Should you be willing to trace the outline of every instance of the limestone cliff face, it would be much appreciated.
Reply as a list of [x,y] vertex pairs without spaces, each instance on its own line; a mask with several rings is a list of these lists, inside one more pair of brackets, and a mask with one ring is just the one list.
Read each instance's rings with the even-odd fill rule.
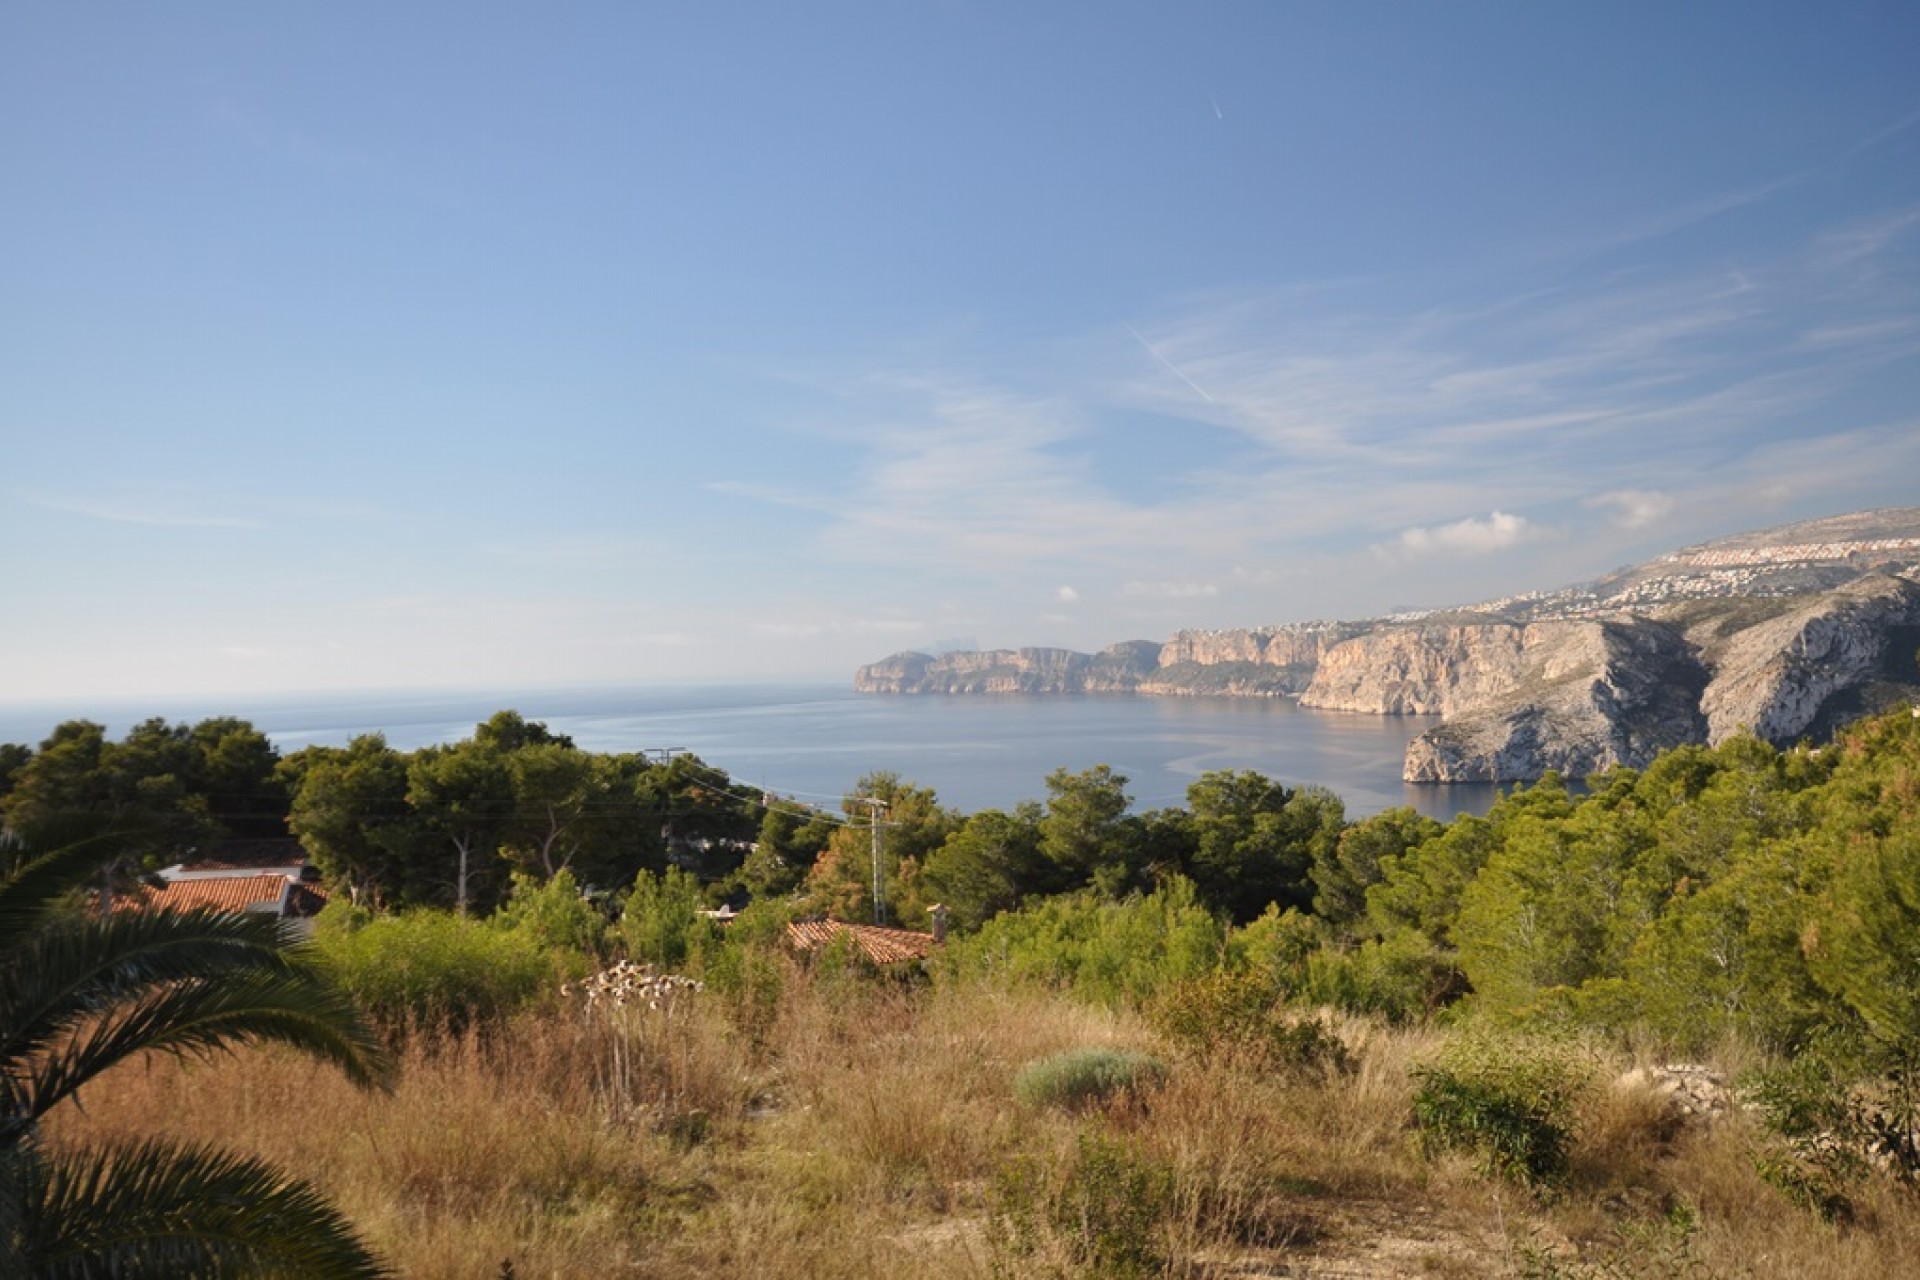
[[1403,777],[1416,782],[1508,782],[1533,780],[1549,769],[1575,779],[1618,765],[1643,766],[1661,750],[1702,739],[1706,723],[1697,706],[1708,675],[1695,649],[1679,629],[1647,618],[1561,623],[1523,645],[1511,688],[1483,703],[1461,709],[1440,726],[1409,743]]
[[1708,651],[1716,671],[1701,700],[1709,742],[1717,743],[1744,729],[1775,743],[1789,742],[1816,726],[1833,700],[1876,676],[1889,656],[1906,659],[1910,654],[1889,654],[1889,644],[1902,629],[1920,625],[1920,587],[1899,577],[1874,574],[1819,597],[1789,612],[1740,631]]
[[1015,694],[1136,692],[1144,678],[1157,669],[1160,644],[1140,641],[1111,646],[1095,656],[1054,647],[950,653],[936,656],[915,652],[901,653],[861,668],[855,676],[855,691],[870,693]]
[[1366,629],[1365,624],[1330,623],[1271,628],[1208,630],[1184,630],[1176,633],[1162,648],[1159,661],[1162,667],[1238,664],[1314,668],[1328,647]]
[[1527,667],[1526,651],[1543,643],[1551,632],[1572,624],[1487,624],[1388,627],[1334,645],[1322,656],[1310,685],[1301,696],[1302,707],[1384,714],[1450,714],[1504,694],[1518,685]]
[[1141,683],[1138,692],[1163,696],[1289,696],[1301,694],[1311,682],[1324,653],[1340,640],[1367,630],[1366,624],[1322,623],[1284,627],[1177,632],[1159,651],[1159,671]]

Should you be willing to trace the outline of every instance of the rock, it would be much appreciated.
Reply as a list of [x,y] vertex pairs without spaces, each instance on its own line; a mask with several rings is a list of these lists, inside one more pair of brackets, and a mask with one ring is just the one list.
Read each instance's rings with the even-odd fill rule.
[[1789,742],[1818,725],[1835,697],[1859,686],[1878,674],[1888,656],[1911,663],[1912,653],[1888,653],[1898,629],[1920,625],[1920,587],[1897,576],[1874,574],[1817,597],[1785,614],[1737,632],[1713,654],[1714,675],[1701,700],[1709,741],[1715,744],[1744,729],[1777,744]]
[[1642,767],[1662,750],[1702,739],[1705,725],[1696,704],[1707,677],[1693,647],[1678,630],[1647,618],[1569,624],[1544,632],[1537,623],[1524,630],[1537,633],[1514,661],[1511,689],[1488,704],[1462,712],[1409,743],[1402,777],[1415,782],[1514,782],[1535,780],[1549,770],[1576,780],[1618,765]]
[[1614,1080],[1613,1087],[1618,1092],[1644,1091],[1659,1097],[1674,1120],[1684,1123],[1709,1123],[1728,1115],[1734,1108],[1734,1094],[1725,1075],[1700,1064],[1680,1063],[1637,1068]]

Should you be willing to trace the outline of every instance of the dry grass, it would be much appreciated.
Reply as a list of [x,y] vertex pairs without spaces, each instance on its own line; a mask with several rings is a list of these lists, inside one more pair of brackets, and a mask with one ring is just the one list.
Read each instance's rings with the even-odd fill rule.
[[[1636,1275],[1871,1277],[1900,1274],[1920,1252],[1920,1211],[1894,1188],[1868,1189],[1854,1227],[1832,1228],[1792,1207],[1753,1172],[1754,1130],[1738,1115],[1709,1129],[1678,1127],[1650,1096],[1601,1090],[1583,1108],[1566,1186],[1545,1199],[1483,1179],[1465,1159],[1425,1160],[1409,1140],[1412,1063],[1431,1054],[1435,1037],[1351,1020],[1335,1022],[1358,1064],[1350,1074],[1265,1072],[1230,1057],[1181,1057],[1136,1019],[1037,994],[966,989],[822,988],[792,974],[773,1020],[744,1036],[717,1003],[696,998],[667,1013],[533,1015],[493,1034],[414,1038],[392,1096],[364,1095],[294,1054],[267,1050],[210,1063],[136,1062],[98,1084],[52,1127],[55,1140],[95,1132],[168,1132],[255,1153],[317,1181],[404,1276],[493,1278],[509,1260],[517,1277],[952,1276],[1071,1274],[1084,1267],[1084,1243],[1057,1225],[1015,1252],[991,1222],[1008,1206],[1008,1169],[1038,1169],[1057,1206],[1092,1138],[1167,1180],[1167,1209],[1154,1231],[1166,1274],[1343,1276]],[[1165,1085],[1142,1102],[1084,1114],[1017,1107],[1011,1082],[1026,1062],[1084,1046],[1155,1051],[1175,1063]]]

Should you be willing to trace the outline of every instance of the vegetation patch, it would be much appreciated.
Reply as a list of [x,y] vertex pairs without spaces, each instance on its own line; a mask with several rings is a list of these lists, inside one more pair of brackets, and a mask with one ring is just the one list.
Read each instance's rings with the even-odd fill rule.
[[1542,1190],[1560,1181],[1568,1171],[1576,1101],[1592,1080],[1592,1069],[1583,1056],[1563,1043],[1525,1038],[1492,1039],[1479,1033],[1456,1038],[1435,1062],[1415,1068],[1414,1120],[1428,1148],[1471,1151],[1485,1172]]
[[1014,1079],[1014,1095],[1022,1105],[1035,1108],[1053,1107],[1080,1109],[1138,1097],[1164,1084],[1167,1072],[1164,1062],[1145,1053],[1104,1048],[1083,1048],[1059,1054],[1027,1064]]

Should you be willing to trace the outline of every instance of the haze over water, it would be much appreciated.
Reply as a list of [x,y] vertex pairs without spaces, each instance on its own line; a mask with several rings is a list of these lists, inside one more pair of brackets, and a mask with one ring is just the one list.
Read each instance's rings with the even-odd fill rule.
[[312,744],[344,745],[358,734],[378,731],[400,750],[462,739],[493,712],[509,707],[596,752],[685,750],[753,785],[830,807],[864,774],[885,769],[934,790],[943,803],[968,812],[1043,799],[1048,772],[1107,764],[1128,778],[1136,811],[1185,803],[1186,787],[1207,770],[1251,769],[1292,785],[1320,784],[1340,794],[1351,818],[1406,804],[1437,818],[1487,810],[1497,791],[1489,785],[1413,785],[1399,781],[1405,744],[1438,718],[1377,716],[1304,710],[1285,699],[1101,697],[905,697],[860,695],[835,684],[757,684],[548,690],[531,692],[387,693],[200,699],[189,702],[0,705],[0,741],[38,743],[63,719],[94,718],[116,739],[139,720],[158,715],[177,722],[227,714],[249,719],[286,754]]

